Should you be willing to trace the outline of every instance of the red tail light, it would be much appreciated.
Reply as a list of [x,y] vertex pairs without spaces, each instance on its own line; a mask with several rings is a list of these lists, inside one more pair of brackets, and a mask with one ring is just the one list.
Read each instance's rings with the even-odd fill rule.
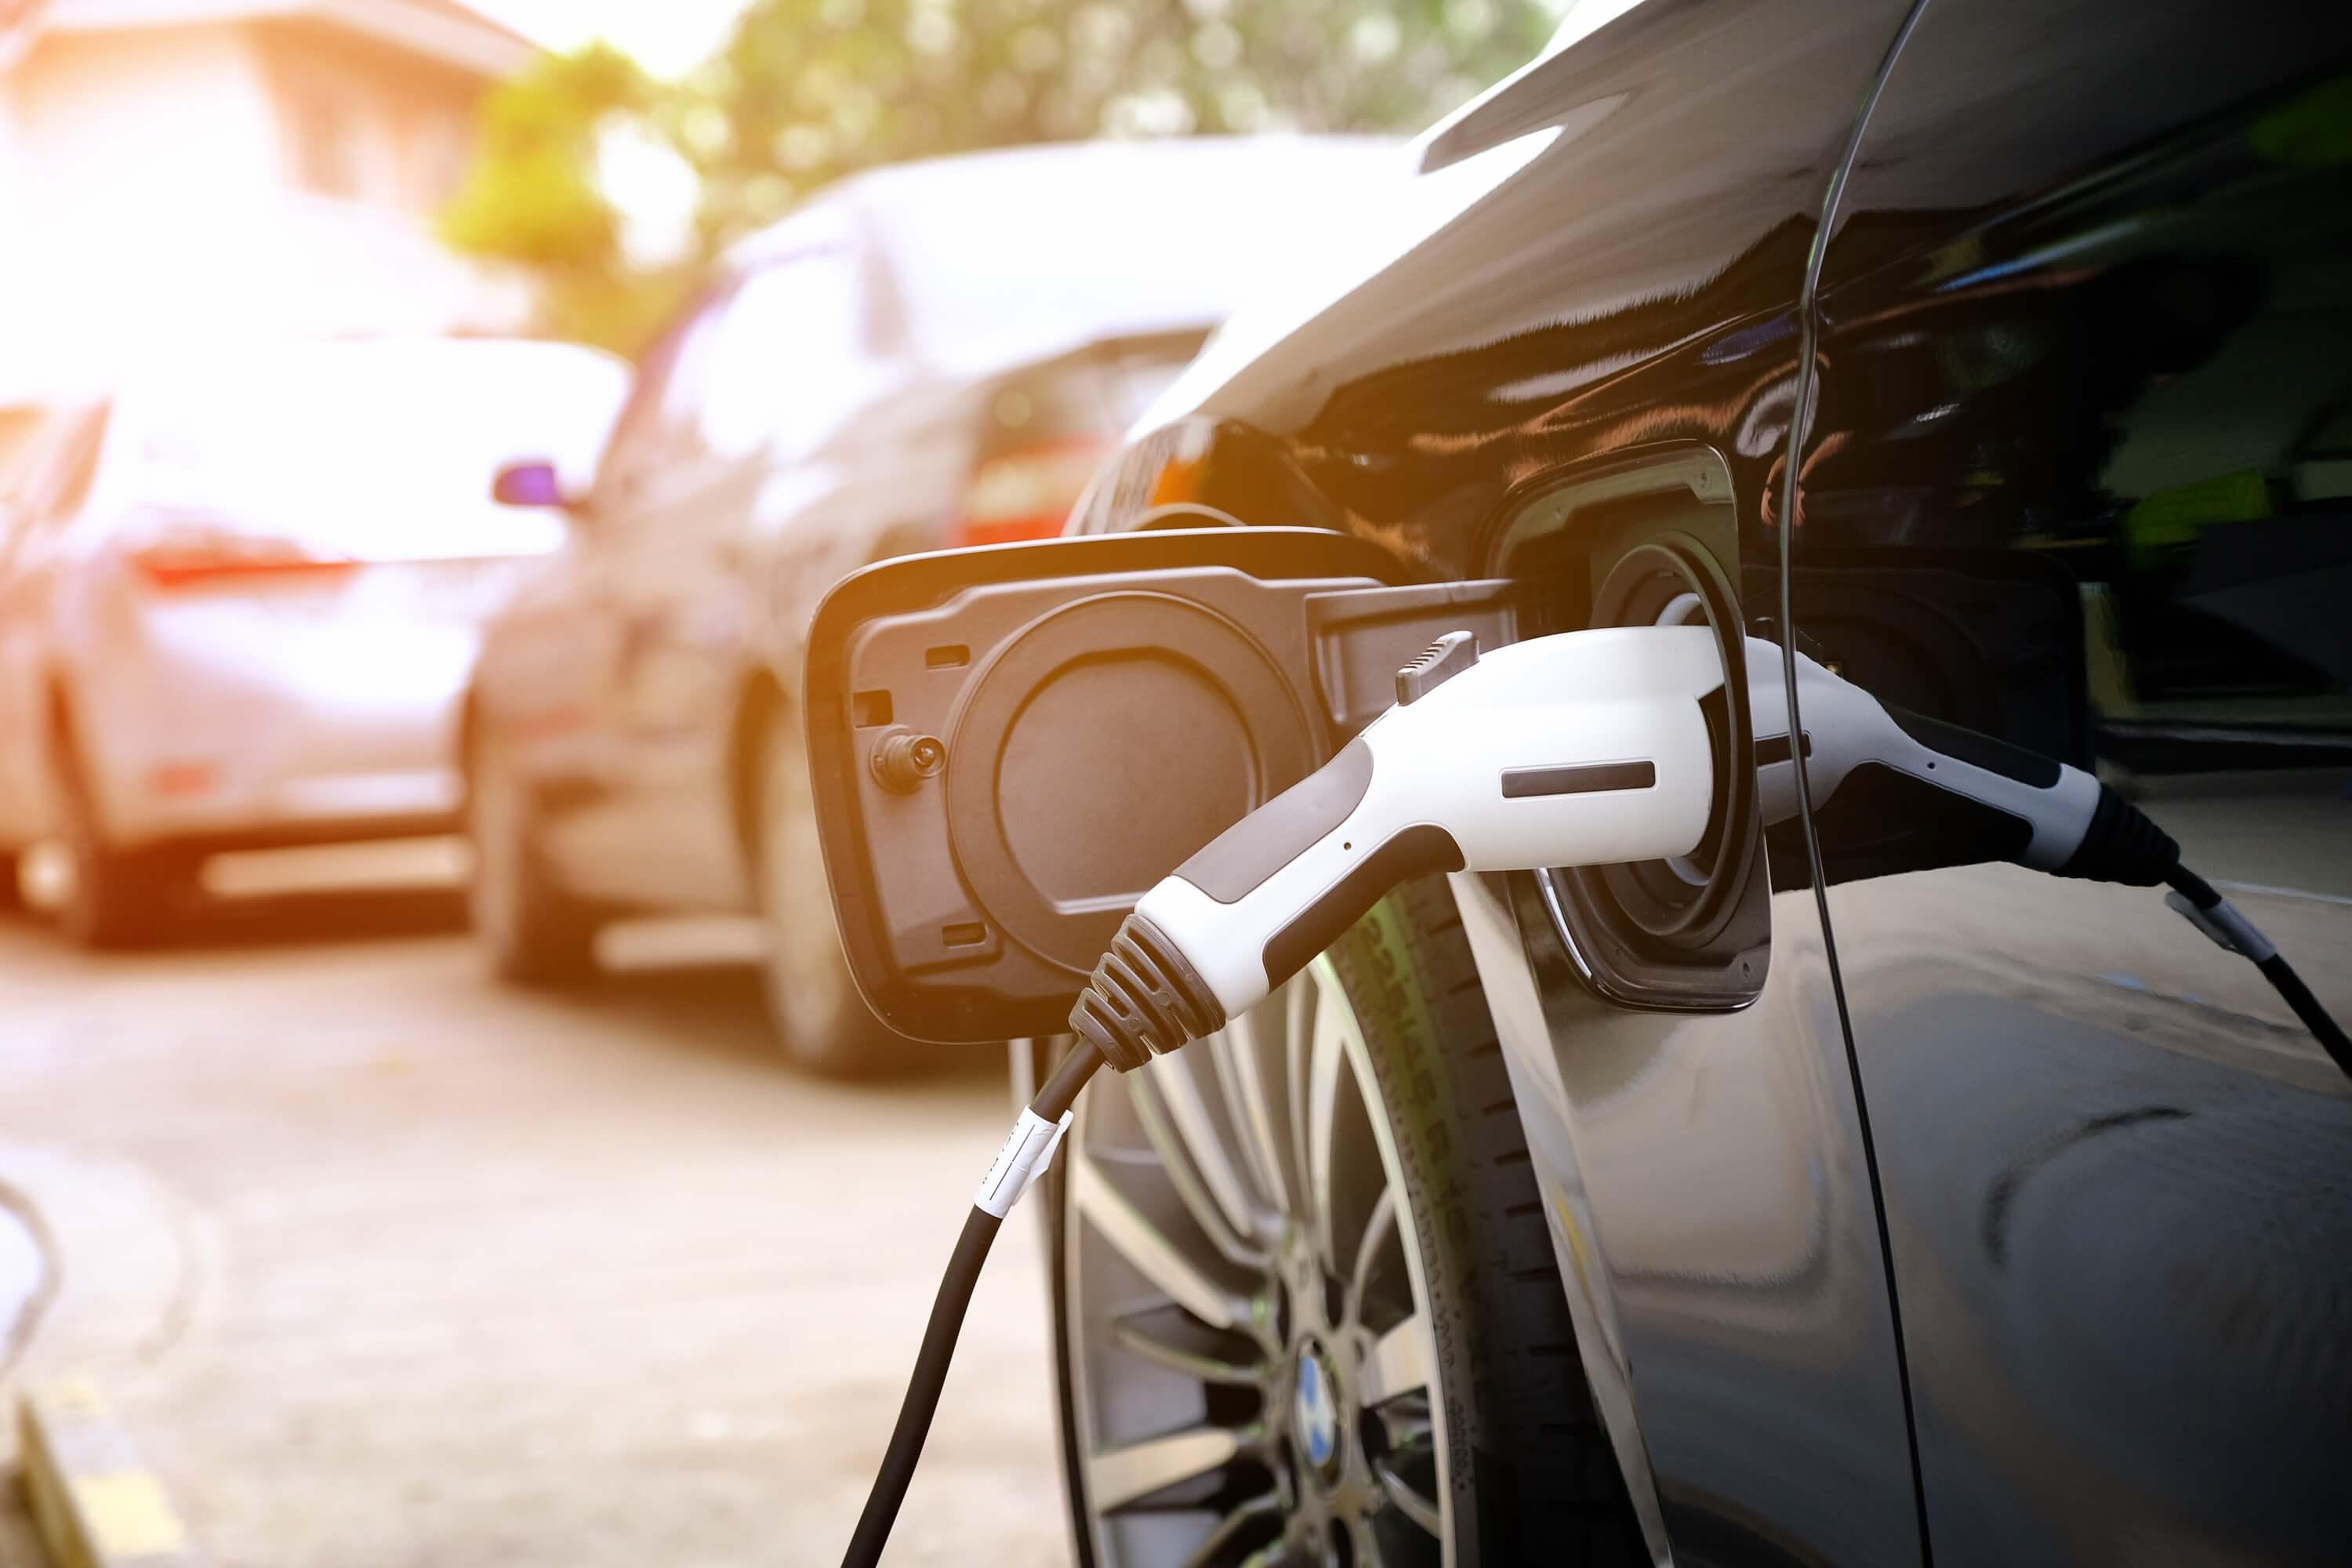
[[151,587],[167,592],[240,583],[338,580],[354,571],[358,563],[351,559],[325,554],[287,539],[243,534],[225,531],[174,531],[134,551],[130,558]]
[[1064,437],[1001,452],[978,463],[971,476],[964,516],[951,542],[957,545],[986,544],[1053,536],[1061,531],[1071,510],[1114,444],[1097,436]]

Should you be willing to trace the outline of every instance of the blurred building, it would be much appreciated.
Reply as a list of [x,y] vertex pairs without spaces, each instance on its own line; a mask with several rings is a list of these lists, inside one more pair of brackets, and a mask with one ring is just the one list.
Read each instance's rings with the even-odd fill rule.
[[530,314],[527,289],[450,255],[435,241],[431,219],[467,166],[477,104],[487,87],[527,60],[532,45],[455,0],[0,0],[0,408],[66,395],[105,381],[125,360],[197,347],[223,353],[255,336],[517,330]]

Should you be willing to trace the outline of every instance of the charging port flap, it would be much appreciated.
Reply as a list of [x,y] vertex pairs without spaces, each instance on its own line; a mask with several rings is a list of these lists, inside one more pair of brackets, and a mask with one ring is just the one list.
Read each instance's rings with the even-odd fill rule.
[[1219,528],[1051,540],[897,558],[852,574],[831,591],[812,624],[804,691],[815,807],[839,927],[852,972],[866,1001],[889,1026],[918,1039],[977,1043],[1060,1031],[1088,972],[1137,898],[1224,828],[1317,767],[1393,700],[1395,669],[1442,632],[1466,628],[1492,647],[1517,635],[1507,584],[1411,584],[1406,564],[1368,541],[1319,530]]

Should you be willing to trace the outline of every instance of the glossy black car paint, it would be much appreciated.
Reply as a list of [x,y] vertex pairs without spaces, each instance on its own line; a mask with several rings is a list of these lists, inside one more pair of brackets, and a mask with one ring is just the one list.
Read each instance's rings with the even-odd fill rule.
[[[2000,549],[2064,562],[2085,584],[2101,717],[2135,740],[2143,779],[2141,801],[2205,874],[2270,889],[2232,893],[2344,1008],[2352,935],[2352,809],[2340,772],[2283,769],[2301,742],[2346,735],[2352,482],[2300,447],[2352,389],[2352,13],[2167,4],[2132,8],[2041,0],[1934,1],[1905,48],[1864,136],[1820,290],[1820,410],[1809,436],[1793,561],[1835,547]],[[2190,936],[2146,890],[2059,882],[2001,866],[1837,884],[1828,900],[1880,1162],[1910,1363],[1927,1516],[1938,1553],[1952,1562],[2342,1560],[2352,1531],[2352,1096],[2251,968]],[[2161,742],[2200,732],[2208,754],[2180,758]]]
[[[2301,891],[2242,894],[2340,1013],[2352,1009],[2352,816],[2339,775],[2274,772],[2347,725],[2309,584],[2242,569],[2184,610],[2180,531],[2238,525],[2211,473],[2161,474],[2136,491],[2105,468],[2135,409],[2262,428],[2230,432],[2216,473],[2326,465],[2352,376],[2352,192],[2344,7],[1930,0],[1922,8],[1825,0],[1653,0],[1525,72],[1427,142],[1434,216],[1370,278],[1277,332],[1241,332],[1194,372],[1189,414],[1138,445],[1099,490],[1090,526],[1129,527],[1171,490],[1246,519],[1350,529],[1443,575],[1477,576],[1517,500],[1598,461],[1695,443],[1720,454],[1736,493],[1749,611],[1776,621],[1785,542],[1800,584],[1908,551],[2033,552],[2080,578],[2106,751],[2272,770],[2149,784],[2150,804],[2208,875]],[[2352,1546],[2352,1098],[2249,967],[2207,945],[2147,891],[2058,883],[2003,867],[1853,880],[1854,826],[1828,822],[1825,932],[1801,831],[1775,836],[1770,980],[1749,1011],[1711,1017],[1612,1011],[1582,986],[1528,879],[1512,889],[1561,1066],[1590,1236],[1613,1300],[1643,1450],[1678,1562],[2326,1561]],[[2015,698],[1903,661],[1899,624],[1846,671],[1895,700],[1962,719]],[[2227,351],[2248,335],[2301,351],[2292,393]],[[2290,656],[2260,631],[2281,595],[2311,627]],[[2140,515],[2137,548],[2121,520],[2151,491],[2184,492]],[[2249,574],[2272,600],[2216,610]],[[2149,421],[2157,455],[2194,438]]]

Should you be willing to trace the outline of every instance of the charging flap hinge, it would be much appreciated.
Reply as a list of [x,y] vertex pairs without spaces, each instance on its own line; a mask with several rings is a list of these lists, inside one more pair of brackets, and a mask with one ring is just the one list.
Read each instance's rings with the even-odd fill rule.
[[1307,595],[1304,601],[1318,691],[1336,736],[1344,742],[1399,700],[1398,674],[1450,632],[1469,632],[1478,650],[1490,651],[1517,641],[1526,584],[1508,578],[1455,583],[1342,590]]

